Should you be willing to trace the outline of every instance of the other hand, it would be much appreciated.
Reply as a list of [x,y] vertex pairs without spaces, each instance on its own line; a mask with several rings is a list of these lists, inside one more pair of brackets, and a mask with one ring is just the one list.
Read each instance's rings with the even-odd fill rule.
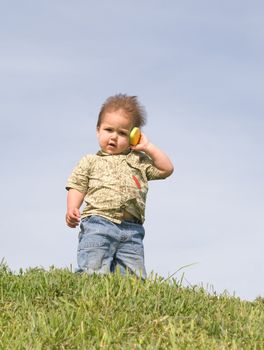
[[69,227],[74,228],[78,226],[80,222],[81,215],[80,214],[80,210],[77,208],[71,208],[67,210],[66,217],[66,222]]

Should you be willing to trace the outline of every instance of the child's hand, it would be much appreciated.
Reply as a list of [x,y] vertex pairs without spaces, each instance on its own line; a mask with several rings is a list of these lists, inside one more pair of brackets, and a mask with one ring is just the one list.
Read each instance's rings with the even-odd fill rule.
[[69,227],[74,228],[79,225],[81,215],[80,214],[80,210],[77,208],[69,208],[66,214],[66,222]]
[[134,146],[130,145],[130,148],[133,150],[137,151],[141,151],[145,152],[150,142],[149,141],[147,137],[141,132],[141,136],[138,144]]
[[142,133],[141,132],[141,137],[139,142],[138,144],[134,146],[130,145],[130,149],[137,151],[142,151],[148,155],[152,160],[154,165],[159,171],[161,178],[165,178],[171,175],[174,171],[173,164],[165,153],[149,141],[146,136]]

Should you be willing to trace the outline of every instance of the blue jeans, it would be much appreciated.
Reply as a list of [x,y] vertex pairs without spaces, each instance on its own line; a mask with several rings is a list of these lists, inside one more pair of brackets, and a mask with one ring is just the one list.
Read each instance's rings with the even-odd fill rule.
[[146,278],[146,272],[144,262],[144,252],[143,241],[145,233],[144,227],[140,224],[124,221],[119,225],[99,216],[91,216],[86,218],[82,219],[80,226],[79,240],[77,256],[78,268],[77,272],[81,272],[85,271],[89,274],[95,273],[104,274],[115,271],[118,268],[123,275],[126,271],[131,272],[144,279]]

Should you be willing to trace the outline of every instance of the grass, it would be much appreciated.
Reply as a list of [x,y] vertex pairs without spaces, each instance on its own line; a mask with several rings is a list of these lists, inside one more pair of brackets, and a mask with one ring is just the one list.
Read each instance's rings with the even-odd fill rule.
[[225,295],[211,295],[199,287],[183,287],[175,279],[165,280],[156,276],[143,282],[132,276],[122,276],[115,274],[105,276],[73,274],[70,270],[52,268],[48,271],[36,268],[22,271],[18,274],[13,273],[3,263],[0,267],[0,349],[26,349],[39,350],[52,349],[56,350],[69,349],[176,349],[217,349],[221,350],[228,349],[264,349],[264,299],[258,298],[253,302],[242,301],[238,298]]

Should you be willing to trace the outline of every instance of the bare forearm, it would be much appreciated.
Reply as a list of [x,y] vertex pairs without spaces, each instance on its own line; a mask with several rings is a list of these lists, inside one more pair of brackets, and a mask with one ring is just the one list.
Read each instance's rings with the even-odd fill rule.
[[80,208],[83,202],[85,195],[86,194],[82,193],[75,189],[69,189],[67,199],[67,210],[74,208]]
[[149,142],[146,147],[145,149],[145,153],[149,155],[151,158],[155,167],[160,170],[161,173],[163,174],[164,178],[170,176],[173,172],[174,168],[172,163],[168,156],[161,150],[153,144]]
[[79,210],[83,202],[85,195],[85,194],[78,191],[74,189],[69,189],[67,199],[67,205],[66,222],[69,227],[73,228],[75,227],[79,224],[81,215],[80,214],[80,210]]
[[137,145],[133,146],[131,146],[131,150],[132,149],[145,152],[153,161],[154,166],[160,171],[161,175],[165,178],[169,176],[173,173],[174,169],[173,165],[171,161],[167,155],[161,150],[149,141],[147,137],[146,137],[144,133],[141,133],[141,136],[140,141]]

